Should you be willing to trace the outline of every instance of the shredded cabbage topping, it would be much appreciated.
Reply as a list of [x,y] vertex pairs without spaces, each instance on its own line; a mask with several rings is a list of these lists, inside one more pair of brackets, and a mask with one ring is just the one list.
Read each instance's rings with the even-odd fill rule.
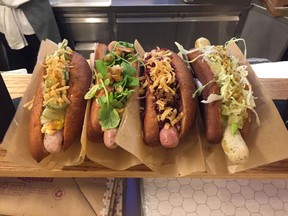
[[183,112],[180,112],[178,103],[179,99],[178,88],[178,82],[176,76],[175,69],[172,63],[171,55],[172,55],[170,50],[157,48],[148,53],[144,53],[144,62],[146,69],[145,75],[146,75],[145,79],[142,83],[141,88],[146,88],[147,86],[155,98],[155,108],[160,128],[162,128],[162,126],[167,129],[167,128],[175,126],[183,117]]
[[58,49],[54,53],[46,55],[43,65],[45,72],[43,76],[43,86],[42,84],[43,92],[43,105],[44,109],[41,118],[42,127],[41,130],[42,133],[52,134],[56,132],[57,130],[61,130],[64,126],[64,120],[65,118],[67,105],[70,104],[67,94],[67,90],[69,89],[68,83],[69,79],[69,73],[71,68],[71,64],[72,50],[68,46],[68,41],[63,39],[63,42],[58,45]]
[[257,122],[259,125],[259,119],[256,112],[254,108],[256,107],[253,94],[252,87],[247,78],[248,72],[246,69],[247,65],[240,65],[238,59],[234,56],[228,54],[227,49],[227,42],[225,46],[208,46],[198,49],[201,51],[203,58],[209,65],[213,72],[215,77],[215,81],[220,89],[220,97],[213,96],[209,97],[205,103],[210,103],[216,100],[221,100],[221,112],[222,116],[227,122],[230,126],[234,128],[232,131],[236,131],[235,128],[237,125],[237,129],[242,129],[245,120],[248,116],[247,109],[250,109],[256,116]]

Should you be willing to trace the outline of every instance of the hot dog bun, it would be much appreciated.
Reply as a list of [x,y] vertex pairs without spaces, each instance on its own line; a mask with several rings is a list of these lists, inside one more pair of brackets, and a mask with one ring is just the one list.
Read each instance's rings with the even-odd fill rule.
[[[99,104],[96,100],[92,100],[91,102],[90,117],[87,124],[87,135],[88,139],[94,142],[102,142],[103,140],[103,132],[101,128],[101,126],[99,122],[99,114],[100,108],[101,108]],[[95,63],[95,60],[99,60],[103,59],[106,53],[108,48],[106,44],[100,43],[96,46],[94,60]],[[101,93],[99,92],[96,94],[100,95],[104,95],[104,91],[101,91]],[[96,71],[95,71],[97,74],[97,69],[95,68]],[[97,82],[97,80],[94,81]]]
[[204,107],[204,120],[207,140],[211,143],[217,143],[221,142],[224,151],[230,161],[235,164],[243,163],[247,161],[249,156],[249,151],[244,140],[248,133],[252,119],[252,110],[255,114],[255,104],[251,85],[246,77],[248,75],[245,66],[241,66],[236,58],[227,52],[226,46],[211,46],[209,40],[200,37],[195,43],[195,48],[190,50],[190,52],[187,56],[197,77],[204,86],[202,92],[202,96],[205,102]]
[[103,142],[109,148],[116,148],[117,144],[114,141],[118,131],[118,128],[122,119],[122,115],[126,107],[128,101],[134,92],[134,88],[139,85],[139,81],[137,77],[138,71],[138,58],[135,50],[133,44],[121,41],[112,41],[108,46],[104,44],[99,44],[95,51],[95,83],[94,85],[85,96],[86,99],[92,99],[92,103],[91,108],[87,134],[88,139],[93,142]]
[[80,136],[82,129],[84,117],[85,113],[86,103],[84,96],[88,90],[91,84],[92,78],[92,73],[88,64],[85,58],[76,52],[73,52],[71,62],[72,67],[70,73],[69,85],[68,94],[68,99],[72,102],[67,108],[64,129],[64,137],[63,150],[68,149],[73,142]]
[[[66,56],[67,65],[61,63],[53,57],[57,56],[52,54],[51,53],[49,63],[46,59],[41,68],[41,75],[39,79],[37,89],[33,103],[30,119],[29,146],[32,157],[38,162],[40,161],[51,153],[55,153],[66,150],[80,137],[85,113],[86,103],[84,96],[91,84],[92,76],[91,70],[86,60],[79,54],[67,48]],[[57,64],[61,65],[60,73],[57,73]],[[57,100],[52,98],[54,94],[57,94]],[[63,42],[62,46],[67,46],[67,41]],[[55,69],[51,69],[51,65],[55,65]],[[56,55],[64,55],[62,49],[61,53]],[[63,79],[66,79],[66,84],[63,84]],[[55,74],[53,76],[47,75],[51,73]],[[50,100],[46,98],[48,93]],[[61,90],[62,86],[66,89]],[[64,69],[66,76],[64,77]],[[47,59],[49,55],[45,58]],[[50,68],[48,73],[48,68]]]
[[196,114],[196,105],[197,101],[191,97],[195,91],[195,88],[192,75],[185,62],[178,55],[171,51],[166,49],[161,49],[157,47],[157,48],[145,54],[143,59],[145,64],[144,78],[142,82],[142,95],[144,87],[146,97],[145,99],[143,125],[143,136],[144,142],[148,145],[153,146],[161,144],[165,147],[172,148],[177,146],[181,137],[185,135],[193,125]]
[[[204,120],[206,137],[209,143],[215,143],[215,144],[220,142],[222,138],[221,115],[220,105],[220,101],[215,101],[211,103],[204,104],[204,116],[205,116]],[[214,78],[213,71],[212,73],[211,69],[208,64],[203,63],[203,58],[198,50],[187,55],[189,59],[196,59],[192,66],[199,80],[203,85],[207,85],[202,91],[202,97],[205,101],[210,94],[220,94],[219,88],[215,82],[211,82]]]
[[31,111],[29,129],[29,146],[30,152],[33,158],[38,162],[39,162],[44,158],[50,154],[45,148],[43,142],[44,136],[41,132],[42,125],[41,122],[41,117],[43,110],[43,106],[42,108],[43,102],[42,79],[41,79],[44,73],[44,67],[41,67],[41,73],[40,78],[38,82],[36,93],[34,98],[32,110]]

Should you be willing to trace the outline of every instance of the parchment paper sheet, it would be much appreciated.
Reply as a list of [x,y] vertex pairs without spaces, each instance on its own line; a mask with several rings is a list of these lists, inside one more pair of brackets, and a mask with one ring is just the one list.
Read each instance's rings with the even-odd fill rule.
[[[95,143],[91,141],[87,138],[87,122],[90,121],[91,100],[89,100],[87,104],[85,115],[84,125],[81,137],[81,141],[82,145],[86,150],[86,154],[89,159],[99,164],[112,169],[119,170],[124,170],[136,165],[141,164],[141,162],[135,156],[124,150],[122,148],[110,149],[105,146],[104,142]],[[91,53],[90,56],[89,62],[92,72],[94,69],[95,53]],[[95,52],[99,44],[100,43],[95,43]]]
[[[36,216],[40,215],[47,216],[62,215],[77,216],[81,215],[90,216],[96,216],[100,211],[95,211],[92,207],[75,182],[73,178],[0,178],[0,215],[23,215]],[[97,192],[94,197],[99,197],[99,199],[95,198],[94,201],[101,205],[104,194],[103,192],[106,188],[105,184],[94,184],[94,188],[93,192]],[[93,203],[94,207],[97,203]]]
[[165,176],[183,176],[191,174],[195,172],[201,172],[205,171],[204,161],[202,152],[201,143],[197,131],[197,126],[195,123],[190,131],[180,142],[176,148],[169,149],[161,146],[153,147],[145,145],[145,144],[142,138],[142,124],[140,120],[139,105],[139,100],[131,100],[131,102],[127,108],[129,111],[123,123],[122,129],[118,133],[116,140],[117,144],[127,151],[129,151],[138,158],[148,167],[155,172]]
[[[105,147],[104,143],[93,143],[88,140],[86,136],[86,125],[87,117],[85,120],[84,129],[82,135],[82,142],[86,148],[87,152],[86,153],[89,159],[107,167],[118,170],[123,170],[141,163],[145,165],[153,171],[162,175],[173,176],[183,176],[191,174],[195,172],[201,172],[205,171],[205,167],[204,162],[201,145],[201,141],[199,138],[196,123],[191,129],[190,133],[180,141],[178,147],[172,149],[168,149],[161,146],[151,147],[144,144],[142,137],[142,124],[140,119],[139,106],[139,99],[136,97],[138,94],[136,89],[134,94],[129,101],[126,108],[115,140],[118,145],[118,148],[112,150]],[[137,50],[141,50],[140,44],[135,45]],[[86,109],[86,117],[89,116]]]
[[[186,176],[198,172],[207,172],[213,174],[225,174],[234,173],[288,158],[288,134],[283,122],[278,112],[271,99],[265,95],[255,74],[236,45],[232,44],[229,48],[230,52],[239,57],[242,61],[248,65],[249,75],[248,77],[253,87],[254,95],[259,98],[256,101],[256,109],[262,125],[258,126],[253,122],[249,136],[246,141],[250,152],[249,161],[243,165],[233,165],[228,162],[220,144],[216,145],[211,145],[207,143],[204,135],[203,126],[199,110],[197,116],[196,121],[190,132],[185,138],[181,140],[179,146],[173,149],[166,149],[161,146],[157,147],[149,147],[144,144],[142,138],[142,126],[139,115],[139,100],[133,97],[128,104],[116,138],[116,141],[119,147],[113,150],[106,148],[103,143],[93,143],[87,140],[86,133],[86,123],[89,113],[89,102],[86,110],[85,119],[81,140],[82,145],[81,147],[80,140],[64,153],[55,157],[47,157],[39,166],[49,168],[62,166],[66,166],[78,164],[82,162],[85,154],[93,161],[106,167],[116,170],[124,170],[139,164],[144,164],[153,171],[167,177],[175,177]],[[39,75],[38,70],[39,65],[37,64],[31,81],[25,93],[3,143],[3,147],[7,149],[7,154],[6,159],[24,166],[38,166],[31,157],[28,148],[28,124],[30,112],[22,107],[23,104],[32,99],[36,88],[36,81]],[[40,63],[44,55],[49,52],[55,50],[55,44],[45,40],[41,45],[38,61]]]
[[23,105],[32,99],[35,94],[40,73],[40,68],[45,56],[49,53],[54,52],[57,48],[56,44],[49,40],[46,40],[41,42],[36,66],[35,66],[31,80],[24,94],[9,128],[3,141],[2,146],[7,152],[5,159],[9,161],[29,167],[35,167],[53,169],[51,168],[75,165],[79,164],[83,162],[85,156],[85,152],[82,148],[80,141],[80,137],[67,151],[57,154],[53,155],[52,154],[47,157],[38,164],[37,164],[30,154],[28,146],[29,146],[29,121],[31,110],[30,112],[27,108],[23,108]]
[[107,190],[107,186],[106,185],[107,179],[105,178],[75,178],[74,180],[85,197],[86,199],[92,207],[97,214],[98,215],[99,215],[103,208],[103,202],[105,191]]
[[[84,125],[81,138],[81,143],[85,146],[86,152],[87,157],[91,160],[99,164],[112,169],[117,170],[124,170],[139,164],[141,164],[141,162],[138,158],[126,151],[122,148],[118,147],[114,149],[110,149],[105,146],[104,142],[96,143],[90,141],[87,137],[87,121],[89,121],[90,111],[90,107],[91,101],[89,101],[86,109]],[[119,131],[121,131],[121,127],[120,125]]]
[[[254,94],[258,99],[255,100],[256,104],[256,110],[261,121],[260,126],[257,126],[254,117],[251,127],[248,138],[245,140],[250,152],[249,160],[246,164],[240,165],[234,165],[228,162],[220,144],[218,145],[212,145],[207,143],[205,139],[201,139],[204,147],[205,161],[208,173],[222,174],[239,172],[288,158],[288,133],[279,113],[272,100],[273,99],[268,98],[263,90],[259,81],[253,70],[237,45],[234,43],[228,47],[229,52],[238,58],[242,64],[246,64],[249,73],[248,78],[252,85]],[[199,132],[203,134],[203,127]]]

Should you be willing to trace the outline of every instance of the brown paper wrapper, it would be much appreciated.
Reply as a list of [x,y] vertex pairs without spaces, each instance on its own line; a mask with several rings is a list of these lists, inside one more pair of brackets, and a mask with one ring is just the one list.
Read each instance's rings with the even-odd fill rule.
[[139,100],[133,99],[127,108],[127,115],[123,122],[121,130],[119,130],[116,140],[117,144],[127,151],[134,155],[141,160],[141,162],[151,169],[151,170],[164,176],[171,176],[175,177],[185,176],[197,172],[201,172],[205,171],[205,166],[203,162],[204,161],[203,157],[200,137],[198,136],[197,129],[197,125],[194,126],[187,135],[182,139],[177,147],[171,149],[165,148],[159,144],[157,147],[146,146],[142,137],[142,124],[140,119],[139,106]]
[[41,42],[41,43],[38,55],[37,63],[35,66],[31,80],[22,98],[14,117],[3,141],[2,147],[7,150],[5,160],[13,162],[28,167],[36,167],[48,169],[59,168],[65,166],[70,166],[79,164],[83,162],[85,156],[85,152],[80,143],[80,138],[73,143],[71,147],[67,150],[58,154],[51,154],[39,163],[34,160],[30,154],[29,149],[29,121],[31,112],[27,108],[23,108],[24,104],[33,99],[36,91],[38,80],[40,77],[41,72],[40,68],[45,56],[49,53],[54,52],[57,48],[56,44],[49,40],[46,40]]
[[109,180],[105,178],[75,178],[74,180],[85,197],[85,198],[93,209],[96,214],[97,215],[102,216],[101,213],[102,209],[105,208],[103,201],[107,196],[107,183]]
[[[256,101],[256,110],[259,116],[261,123],[259,127],[253,120],[249,136],[246,140],[250,153],[249,161],[245,164],[239,165],[233,165],[227,160],[222,148],[221,144],[215,145],[208,144],[206,140],[201,117],[199,111],[194,125],[187,136],[182,139],[177,147],[173,149],[168,149],[161,146],[155,147],[150,147],[145,145],[142,138],[142,124],[140,119],[139,106],[139,100],[132,97],[127,106],[116,137],[117,149],[107,149],[104,143],[93,143],[88,140],[86,135],[87,125],[90,109],[90,101],[87,105],[84,124],[81,139],[76,142],[65,152],[55,156],[50,156],[46,158],[39,164],[34,161],[30,155],[28,148],[28,125],[30,113],[27,109],[22,108],[23,104],[32,99],[36,89],[36,85],[39,75],[38,71],[39,63],[36,66],[30,83],[23,97],[15,116],[3,142],[2,145],[7,151],[6,160],[30,167],[36,167],[51,168],[65,166],[76,165],[82,163],[86,153],[89,159],[99,164],[114,170],[124,170],[132,167],[136,165],[142,164],[146,166],[156,173],[166,177],[180,177],[189,175],[193,175],[193,173],[206,172],[217,175],[229,174],[246,170],[288,158],[288,150],[287,146],[288,134],[284,124],[272,100],[266,96],[254,72],[249,64],[236,44],[231,44],[228,50],[240,59],[242,63],[247,64],[249,73],[248,77],[253,87],[254,95],[258,98]],[[43,41],[41,45],[39,53],[38,62],[41,62],[46,53],[52,52],[56,49],[55,44],[50,41]],[[139,50],[143,50],[140,44]]]
[[[87,199],[86,194],[84,194],[72,178],[0,178],[0,215],[43,215],[47,216],[62,215],[75,215],[96,216],[98,215],[92,205]],[[95,187],[94,192],[102,193],[101,185],[100,184],[98,189],[96,184]],[[101,204],[101,200],[96,200]],[[105,185],[102,186],[105,190]]]
[[[84,125],[81,138],[81,142],[86,150],[86,154],[89,159],[94,162],[103,166],[116,170],[125,170],[136,165],[142,164],[141,163],[141,161],[136,157],[132,154],[120,147],[118,147],[114,149],[110,149],[105,146],[104,142],[96,143],[95,143],[91,141],[87,138],[87,121],[89,121],[90,113],[90,107],[91,101],[89,101],[86,109]],[[122,123],[119,127],[117,136],[119,136],[119,133],[122,129],[123,124]],[[123,115],[123,119],[125,119],[126,114],[128,110],[126,109],[125,113]]]
[[201,172],[205,171],[205,168],[200,139],[197,132],[196,125],[192,128],[190,133],[181,141],[177,148],[172,149],[168,149],[161,146],[151,147],[144,144],[142,137],[142,124],[140,119],[139,106],[139,100],[132,97],[127,106],[115,140],[118,145],[117,149],[109,149],[102,143],[94,143],[88,140],[86,134],[87,127],[86,124],[90,111],[86,112],[86,116],[81,140],[84,146],[86,146],[86,154],[89,159],[101,165],[117,170],[124,170],[139,164],[144,164],[153,171],[162,175],[169,176],[183,176],[191,174],[195,172]]
[[[257,113],[261,122],[259,126],[256,123],[255,118],[253,119],[249,135],[246,140],[245,140],[250,152],[249,159],[247,163],[239,165],[232,164],[227,160],[222,148],[221,144],[215,145],[208,144],[204,138],[202,140],[206,166],[208,173],[217,174],[225,174],[234,173],[250,169],[278,161],[283,160],[288,158],[288,150],[287,145],[288,135],[287,130],[279,113],[272,100],[265,94],[257,77],[243,54],[236,44],[234,43],[228,47],[228,51],[239,59],[242,64],[246,64],[249,73],[248,78],[253,88],[254,96],[258,98],[255,100]],[[203,135],[203,128],[199,132]]]
[[[136,89],[134,94],[129,101],[126,108],[115,140],[118,146],[116,149],[109,149],[102,143],[93,143],[86,138],[87,122],[89,114],[89,110],[86,110],[84,129],[82,135],[82,142],[85,147],[86,145],[86,154],[89,159],[97,163],[115,170],[123,170],[142,163],[153,171],[162,175],[175,177],[180,176],[185,176],[197,172],[201,172],[205,171],[205,168],[200,138],[199,138],[196,125],[191,129],[189,134],[181,140],[177,148],[172,149],[168,149],[161,146],[151,147],[144,144],[142,137],[142,124],[140,119],[139,106],[139,99],[136,99],[139,91]],[[140,44],[138,43],[136,48],[138,51],[142,49]]]
[[[110,149],[105,146],[104,141],[97,143],[90,141],[87,137],[87,122],[90,121],[91,100],[89,100],[87,104],[86,110],[85,114],[84,125],[82,132],[81,139],[82,146],[84,147],[87,157],[94,162],[111,169],[118,170],[125,170],[136,165],[142,164],[134,155],[133,155],[119,147],[114,149]],[[94,69],[94,65],[95,53],[91,53],[90,56],[89,62],[92,72]],[[95,52],[99,44],[95,42]],[[121,126],[120,124],[119,130],[121,130]],[[123,116],[127,115],[124,112]]]

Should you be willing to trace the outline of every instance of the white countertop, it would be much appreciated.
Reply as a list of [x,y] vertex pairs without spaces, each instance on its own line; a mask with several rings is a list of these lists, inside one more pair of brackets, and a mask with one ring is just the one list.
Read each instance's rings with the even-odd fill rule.
[[51,6],[56,7],[107,7],[111,6],[112,0],[49,0],[51,5]]
[[257,77],[262,78],[288,78],[288,61],[281,61],[279,62],[263,63],[255,64],[251,65],[257,76]]

